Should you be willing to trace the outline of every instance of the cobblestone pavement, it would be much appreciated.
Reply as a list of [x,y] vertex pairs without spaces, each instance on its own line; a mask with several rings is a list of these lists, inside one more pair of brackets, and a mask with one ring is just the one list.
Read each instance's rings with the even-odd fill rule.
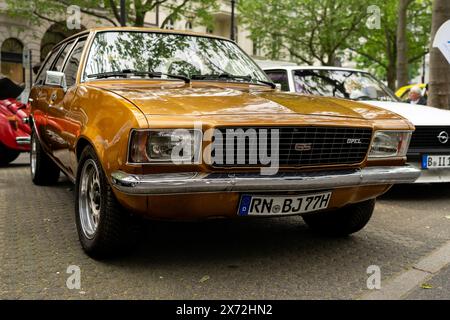
[[[0,299],[92,299],[284,299],[321,298],[354,299],[369,291],[366,286],[368,265],[381,266],[382,284],[450,239],[450,185],[420,186],[397,186],[378,201],[373,219],[364,230],[348,238],[336,239],[321,237],[311,232],[299,217],[243,221],[213,221],[198,223],[149,223],[140,246],[128,255],[109,261],[97,262],[84,255],[79,245],[74,222],[73,186],[62,176],[58,185],[51,187],[35,187],[30,180],[26,154],[11,166],[0,169]],[[81,290],[69,290],[66,285],[67,269],[71,264],[81,267]]]

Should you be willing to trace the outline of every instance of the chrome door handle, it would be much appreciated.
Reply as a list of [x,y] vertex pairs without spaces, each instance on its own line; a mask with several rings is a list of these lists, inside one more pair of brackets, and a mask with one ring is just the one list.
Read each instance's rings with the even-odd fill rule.
[[55,93],[54,92],[51,96],[50,100],[52,101],[50,102],[54,102],[57,98],[57,94]]

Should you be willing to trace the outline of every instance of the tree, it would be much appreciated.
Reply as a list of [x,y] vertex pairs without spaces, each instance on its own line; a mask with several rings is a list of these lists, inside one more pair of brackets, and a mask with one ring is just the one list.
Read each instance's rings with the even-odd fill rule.
[[408,7],[414,0],[399,0],[398,7],[397,41],[397,61],[396,65],[397,87],[403,87],[409,83],[408,64],[408,50],[407,29]]
[[337,65],[342,58],[352,36],[359,31],[367,15],[367,4],[360,0],[240,0],[239,7],[241,21],[249,27],[251,34],[251,38],[267,55],[271,59],[279,59],[288,57],[305,64],[312,64],[317,61],[324,65]]
[[430,39],[428,30],[431,23],[431,0],[414,0],[407,6],[406,39],[404,45],[406,49],[400,49],[400,57],[398,48],[399,0],[371,0],[370,2],[380,8],[381,20],[380,28],[368,30],[366,29],[359,40],[363,40],[363,43],[353,40],[353,44],[350,48],[353,52],[357,54],[356,59],[358,63],[359,67],[373,71],[379,78],[386,79],[389,87],[394,91],[396,88],[398,62],[402,71],[407,70],[407,75],[400,75],[404,77],[400,82],[405,82],[405,78],[411,79],[417,75],[423,58],[429,51],[429,43]]
[[[68,6],[75,5],[79,7],[81,12],[107,22],[115,26],[120,25],[120,9],[118,0],[12,0],[6,0],[7,6],[7,14],[17,17],[29,18],[33,22],[38,23],[41,19],[49,21],[53,23],[63,23],[59,18],[65,16]],[[209,13],[211,8],[217,8],[217,0],[126,0],[127,12],[127,20],[129,24],[138,27],[144,26],[144,20],[147,13],[153,11],[159,6],[163,6],[168,10],[169,14],[161,24],[160,27],[165,27],[169,21],[175,21],[183,16],[191,18],[196,18],[197,22],[203,25],[210,26],[212,22],[211,17]]]
[[450,67],[448,62],[439,50],[439,49],[432,46],[436,33],[442,24],[443,24],[450,19],[450,1],[446,0],[434,0],[433,5],[433,14],[432,23],[431,40],[432,38],[430,53],[430,71],[429,94],[428,104],[432,106],[446,109],[450,109]]
[[[261,48],[267,57],[272,60],[287,59],[306,64],[320,63],[324,65],[337,65],[344,59],[356,60],[359,67],[373,71],[380,79],[387,79],[390,88],[396,89],[398,68],[402,83],[416,76],[421,62],[429,47],[429,27],[431,23],[431,0],[315,0],[240,0],[241,21],[250,28],[251,38],[258,48]],[[375,18],[380,20],[380,28],[372,28],[368,22],[379,12],[380,16]],[[408,3],[400,8],[399,1]],[[399,11],[403,17],[399,22]],[[378,9],[371,12],[370,8]]]

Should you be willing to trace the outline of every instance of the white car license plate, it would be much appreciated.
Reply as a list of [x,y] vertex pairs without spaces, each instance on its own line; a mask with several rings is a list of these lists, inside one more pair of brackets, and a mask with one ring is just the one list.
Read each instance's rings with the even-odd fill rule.
[[318,193],[305,195],[287,196],[269,196],[247,195],[242,195],[239,207],[238,214],[240,216],[256,216],[285,215],[298,214],[316,211],[328,208],[329,203],[331,198],[332,192],[322,192]]
[[446,168],[450,168],[450,155],[423,155],[422,158],[422,168],[425,169],[433,169]]

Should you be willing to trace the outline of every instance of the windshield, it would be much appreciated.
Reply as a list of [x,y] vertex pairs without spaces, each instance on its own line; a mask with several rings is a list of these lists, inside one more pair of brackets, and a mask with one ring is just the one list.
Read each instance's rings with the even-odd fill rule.
[[99,78],[101,74],[113,77],[120,77],[120,73],[128,73],[127,78],[142,78],[147,73],[185,77],[204,80],[237,81],[244,81],[257,83],[259,81],[270,81],[261,69],[236,45],[232,42],[214,38],[174,34],[143,32],[121,31],[119,32],[102,32],[97,34],[93,42],[87,62],[84,74],[84,80]]
[[382,83],[369,74],[364,72],[337,70],[304,70],[294,70],[294,83],[296,92],[308,94],[333,97],[337,97],[355,100],[366,100],[389,101],[397,102],[398,100],[392,92]]

